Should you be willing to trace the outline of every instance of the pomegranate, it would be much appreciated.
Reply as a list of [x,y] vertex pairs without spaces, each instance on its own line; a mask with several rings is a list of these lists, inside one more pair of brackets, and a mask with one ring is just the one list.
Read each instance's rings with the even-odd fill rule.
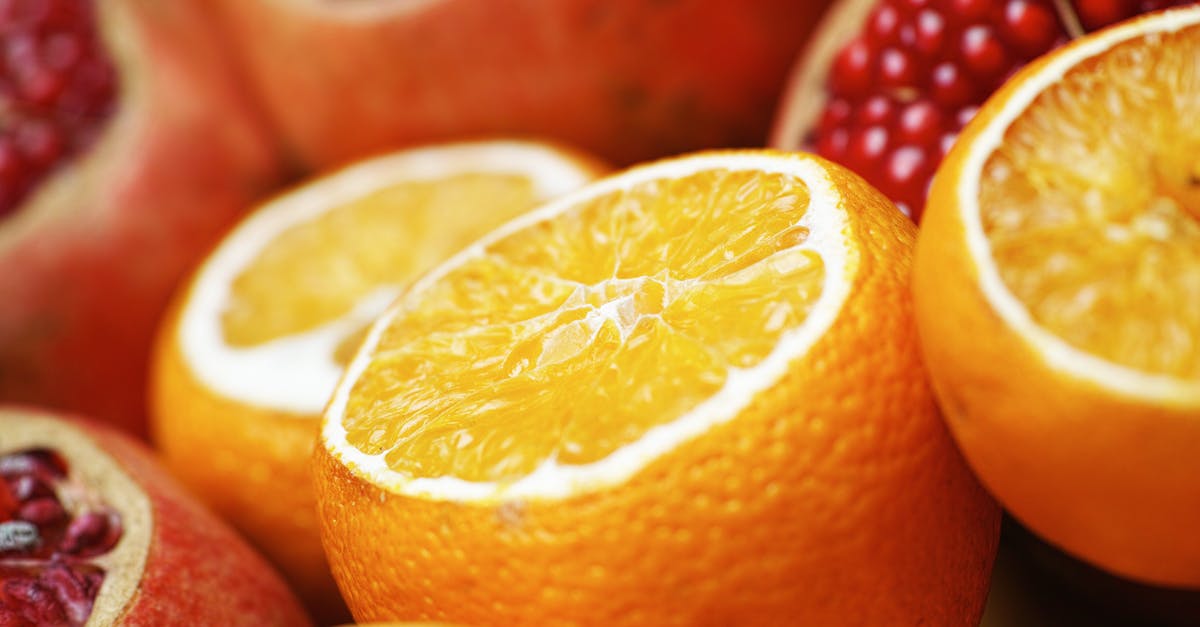
[[669,3],[653,0],[443,0],[439,2],[271,0],[220,0],[226,21],[263,101],[301,161],[320,169],[400,146],[488,134],[540,135],[573,144],[618,165],[702,147],[762,145],[789,65],[830,0],[744,0],[677,0]]
[[139,444],[103,425],[9,406],[0,410],[0,625],[167,624],[226,625],[307,625],[309,620],[280,577],[231,530],[182,491]]
[[0,8],[0,242],[0,398],[86,412],[140,434],[144,432],[144,380],[152,330],[172,288],[189,265],[251,201],[275,186],[280,174],[274,142],[233,73],[204,1],[147,2],[138,0],[2,0]]
[[980,105],[1017,69],[1069,39],[1141,13],[1190,2],[1165,0],[841,0],[830,10],[796,66],[772,131],[771,145],[782,148],[811,150],[853,169],[886,194],[914,219],[919,219],[931,177],[960,130],[972,118]]

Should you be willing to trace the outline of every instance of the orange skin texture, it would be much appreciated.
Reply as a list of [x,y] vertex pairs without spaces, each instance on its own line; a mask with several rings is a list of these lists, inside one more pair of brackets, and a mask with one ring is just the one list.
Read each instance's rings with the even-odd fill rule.
[[[946,419],[964,455],[985,486],[1022,523],[1063,550],[1117,574],[1157,585],[1200,587],[1200,537],[1194,532],[1200,509],[1200,406],[1159,406],[1133,399],[1053,369],[1038,352],[995,314],[979,288],[978,268],[968,252],[955,189],[968,152],[952,149],[933,180],[917,248],[914,284],[916,310],[923,351]],[[1015,78],[993,96],[955,144],[966,147],[998,112],[1021,79]],[[1030,76],[1046,64],[1045,57],[1022,70]]]
[[484,625],[542,624],[967,625],[980,621],[998,539],[1000,511],[962,461],[939,415],[919,357],[907,286],[915,226],[861,179],[833,165],[839,185],[871,210],[851,213],[851,228],[862,241],[859,273],[840,317],[780,383],[761,394],[743,414],[661,456],[622,484],[554,501],[525,500],[483,504],[426,500],[388,493],[366,482],[319,444],[314,461],[322,536],[333,571],[357,620],[437,620]]
[[485,0],[374,3],[373,15],[349,15],[335,3],[264,0],[223,0],[219,3],[262,99],[302,162],[316,170],[395,147],[471,136],[500,134],[541,136],[564,141],[619,165],[704,147],[762,145],[789,66],[829,1],[753,0],[746,2],[691,0],[652,2],[645,0],[523,0],[499,3]]
[[100,423],[80,418],[49,414],[40,410],[9,407],[10,410],[61,419],[62,429],[82,431],[111,457],[140,486],[151,501],[153,525],[149,551],[138,589],[117,622],[122,625],[151,626],[177,624],[301,627],[312,624],[296,599],[276,572],[233,531],[202,506],[168,475],[144,445]]
[[[178,306],[172,307],[155,350],[152,388],[152,436],[168,469],[219,515],[233,523],[274,562],[321,624],[345,622],[351,618],[332,577],[320,541],[310,462],[319,422],[316,417],[244,406],[225,400],[196,379],[168,338],[177,335]],[[226,417],[236,417],[239,423],[232,431]],[[187,399],[186,403],[170,402],[174,399]],[[182,292],[177,304],[186,301]]]
[[145,374],[153,330],[177,280],[254,198],[259,197],[277,183],[280,173],[272,140],[235,80],[209,17],[196,3],[117,0],[97,4],[99,26],[109,46],[121,85],[117,108],[94,147],[43,183],[37,193],[0,225],[0,395],[0,399],[64,408],[92,415],[137,435],[145,435]]

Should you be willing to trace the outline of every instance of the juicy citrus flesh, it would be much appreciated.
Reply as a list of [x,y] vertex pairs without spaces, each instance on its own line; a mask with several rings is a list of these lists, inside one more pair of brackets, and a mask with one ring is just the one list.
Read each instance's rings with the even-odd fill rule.
[[1045,89],[1007,130],[1002,144],[986,159],[978,192],[980,216],[997,270],[1005,286],[1027,309],[1035,322],[1073,347],[1113,363],[1147,373],[1200,380],[1200,125],[1200,55],[1200,27],[1192,26],[1173,32],[1155,33],[1130,39],[1072,67],[1060,80]]
[[351,390],[341,421],[347,443],[368,455],[382,455],[390,469],[412,478],[450,476],[467,481],[508,482],[530,474],[543,465],[584,465],[604,458],[661,425],[675,421],[721,390],[737,371],[753,367],[773,350],[782,334],[802,324],[822,292],[827,271],[822,257],[808,242],[809,189],[800,178],[785,174],[712,168],[673,179],[650,180],[575,204],[562,214],[489,241],[424,289],[409,294],[397,305]]
[[365,297],[382,285],[403,283],[447,257],[447,251],[457,251],[506,219],[534,206],[539,197],[529,176],[517,173],[481,172],[453,174],[434,179],[404,181],[379,189],[303,223],[293,225],[275,237],[233,281],[221,322],[227,344],[245,348],[306,331],[346,315]]

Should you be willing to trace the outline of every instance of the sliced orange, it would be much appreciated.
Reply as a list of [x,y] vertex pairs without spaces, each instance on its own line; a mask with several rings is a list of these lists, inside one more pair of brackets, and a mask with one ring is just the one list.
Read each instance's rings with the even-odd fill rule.
[[337,617],[321,610],[341,605],[319,543],[309,464],[321,412],[364,329],[408,281],[499,224],[549,198],[582,185],[602,171],[594,161],[561,148],[529,142],[490,141],[416,149],[368,161],[315,180],[258,208],[221,242],[179,297],[158,342],[153,381],[153,434],[170,468],[214,509],[237,526],[281,567],[324,623]]
[[919,358],[907,284],[915,226],[863,180],[818,157],[769,151],[701,153],[641,166],[587,186],[499,229],[416,282],[373,326],[326,411],[315,464],[323,539],[340,586],[358,620],[440,620],[483,625],[908,624],[968,624],[979,620],[998,531],[998,510],[967,471],[937,413]]
[[918,247],[915,286],[922,344],[955,436],[984,483],[1022,522],[1069,552],[1122,575],[1160,584],[1200,586],[1200,419],[1200,125],[1200,9],[1189,8],[1138,19],[1082,39],[1026,68],[986,104],[935,177]]

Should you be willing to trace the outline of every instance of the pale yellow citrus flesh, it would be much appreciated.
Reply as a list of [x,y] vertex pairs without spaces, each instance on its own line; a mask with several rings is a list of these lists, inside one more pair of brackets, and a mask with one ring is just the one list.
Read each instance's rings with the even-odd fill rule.
[[1071,68],[1061,80],[1044,90],[1008,129],[1002,145],[987,159],[980,182],[978,206],[995,263],[1006,287],[1027,308],[1036,323],[1074,347],[1108,361],[1143,372],[1195,380],[1200,378],[1200,124],[1200,28],[1190,27],[1177,32],[1134,38]]
[[436,281],[402,299],[357,379],[341,418],[348,444],[369,455],[383,454],[389,468],[412,478],[449,476],[469,481],[510,482],[532,473],[542,464],[579,465],[601,460],[659,425],[673,422],[722,389],[733,372],[756,365],[773,350],[783,332],[800,326],[822,293],[826,271],[821,255],[808,245],[802,218],[810,203],[807,186],[793,175],[711,169],[668,180],[650,180],[578,203],[559,215],[493,240],[477,254],[465,257]]
[[248,347],[309,330],[349,313],[359,301],[381,285],[404,283],[444,259],[448,251],[458,250],[507,219],[535,205],[539,197],[528,175],[482,172],[457,174],[429,180],[411,180],[391,185],[279,233],[233,281],[222,322],[226,343],[236,347]]

